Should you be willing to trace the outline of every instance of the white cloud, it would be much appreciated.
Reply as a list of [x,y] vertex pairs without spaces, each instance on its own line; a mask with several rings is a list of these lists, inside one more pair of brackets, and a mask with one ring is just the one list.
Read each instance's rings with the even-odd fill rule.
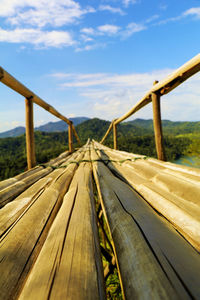
[[184,16],[193,15],[197,17],[199,20],[200,16],[200,7],[195,7],[197,8],[191,8],[184,12]]
[[141,24],[139,24],[132,22],[133,23],[129,23],[126,28],[125,31],[124,29],[122,33],[121,31],[121,34],[124,39],[128,38],[133,35],[133,34],[147,29],[147,27]]
[[169,18],[164,20],[159,21],[159,22],[154,24],[154,26],[158,25],[162,25],[172,22],[176,22],[181,20],[186,17],[193,16],[194,16],[198,19],[200,19],[200,7],[195,7],[197,8],[191,8],[182,13],[178,16]]
[[145,21],[145,23],[150,23],[155,20],[159,18],[159,15],[154,15],[152,16]]
[[106,24],[98,27],[99,32],[103,33],[104,34],[113,35],[117,34],[120,29],[120,27],[115,25],[112,25]]
[[61,80],[68,78],[73,81],[91,79],[96,78],[96,79],[100,78],[101,80],[102,76],[106,76],[108,74],[104,73],[99,73],[91,74],[93,73],[88,74],[84,74],[70,73],[53,73],[55,74],[51,74],[50,76],[55,78]]
[[83,34],[81,34],[81,38],[85,43],[94,41],[94,39]]
[[91,7],[81,8],[78,2],[71,0],[16,0],[0,0],[0,16],[6,18],[10,23],[14,25],[21,26],[27,24],[32,26],[41,27],[48,25],[52,26],[57,27],[72,23],[81,18],[84,14],[95,12],[95,10]]
[[[109,74],[101,73],[91,74],[59,73],[52,75],[63,82],[61,86],[72,90],[76,89],[80,97],[87,99],[87,109],[89,106],[90,115],[106,119],[112,119],[120,116],[125,113],[141,99],[152,86],[154,80],[161,80],[174,71],[169,69],[167,70],[159,70],[147,73],[117,74]],[[199,116],[198,112],[200,108],[199,96],[200,90],[200,74],[197,74],[185,82],[167,95],[162,97],[162,119],[181,120],[199,120]],[[152,107],[150,103],[149,105],[136,113],[133,117],[152,118]]]
[[113,7],[109,5],[100,5],[99,8],[100,11],[108,11],[112,13],[117,13],[121,15],[125,15],[125,13],[122,9],[117,7]]
[[1,28],[0,29],[0,42],[17,43],[29,43],[39,47],[62,47],[71,46],[75,44],[71,36],[68,32],[60,31],[42,31],[38,29],[23,29],[5,30]]
[[123,5],[126,7],[127,7],[131,4],[136,4],[137,2],[137,0],[122,0]]
[[88,35],[94,35],[95,34],[95,30],[93,28],[89,27],[85,28],[83,28],[82,27],[81,32]]
[[118,74],[104,74],[106,73],[88,74],[58,73],[50,75],[58,79],[63,80],[67,79],[68,80],[60,85],[63,87],[69,87],[67,88],[76,87],[78,88],[83,87],[99,86],[120,87],[137,87],[141,90],[141,87],[150,87],[153,83],[156,78],[161,78],[170,73],[170,70],[163,70],[159,71],[155,71],[151,73],[141,73],[143,74],[137,73],[120,75]]
[[99,48],[103,47],[102,46],[98,44],[93,44],[91,45],[87,45],[83,47],[77,47],[75,50],[76,52],[89,51]]
[[169,7],[165,4],[160,4],[159,7],[159,9],[164,11]]

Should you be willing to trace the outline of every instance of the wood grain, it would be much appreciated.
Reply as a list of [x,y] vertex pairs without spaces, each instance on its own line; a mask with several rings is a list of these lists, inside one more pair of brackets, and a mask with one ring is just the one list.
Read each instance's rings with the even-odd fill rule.
[[[94,162],[94,172],[96,181],[100,192],[107,216],[115,246],[117,255],[125,293],[127,299],[131,299],[135,297],[139,299],[190,299],[191,295],[197,300],[200,295],[200,288],[198,283],[200,272],[200,260],[199,255],[176,231],[167,221],[163,219],[141,198],[125,183],[113,175],[103,163],[99,162]],[[154,283],[153,287],[151,279]]]
[[91,299],[105,299],[102,264],[99,246],[97,227],[95,215],[91,173],[91,168],[90,164],[82,163],[76,172],[68,192],[65,196],[61,207],[49,233],[39,256],[31,272],[19,298],[20,300],[25,299]]

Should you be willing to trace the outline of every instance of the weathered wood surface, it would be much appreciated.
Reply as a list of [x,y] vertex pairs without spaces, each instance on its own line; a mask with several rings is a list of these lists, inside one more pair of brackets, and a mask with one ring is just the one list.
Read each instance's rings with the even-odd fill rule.
[[[105,299],[104,285],[103,280],[103,271],[101,267],[101,258],[99,246],[97,227],[95,216],[95,206],[92,189],[91,167],[90,164],[82,163],[75,174],[69,190],[65,196],[61,207],[47,237],[43,247],[23,289],[19,299],[72,299]],[[89,160],[89,156],[84,158]]]
[[26,189],[32,184],[41,178],[48,174],[52,171],[52,168],[50,167],[43,169],[36,173],[25,178],[21,180],[17,180],[15,183],[0,191],[0,207],[2,207],[6,204],[11,201],[22,192]]
[[[111,162],[108,164],[109,168],[124,180],[126,181],[138,192],[158,211],[173,224],[178,231],[199,251],[200,249],[200,171],[190,168],[182,168],[178,166],[176,172],[176,165],[167,163],[160,163],[154,159],[143,159],[140,155],[135,162],[125,161],[121,164],[120,162]],[[99,147],[101,150],[99,154],[101,158],[115,160],[119,161],[126,158],[120,151],[112,151],[108,148],[97,143],[95,143],[95,148]]]
[[[23,284],[29,270],[32,266],[43,244],[50,227],[62,203],[63,197],[69,186],[75,171],[77,168],[77,164],[71,164],[66,168],[61,168],[54,171],[56,175],[50,185],[40,193],[38,197],[34,197],[32,202],[27,206],[25,210],[17,219],[13,224],[2,236],[0,241],[1,245],[0,252],[0,269],[5,270],[1,273],[0,282],[0,299],[11,299],[19,290]],[[82,159],[84,153],[80,153],[77,159]]]
[[[112,174],[112,172],[101,162],[93,162],[94,172],[99,192],[108,221],[114,242],[125,295],[129,299],[190,299],[191,295],[195,298],[200,298],[200,292],[199,279],[200,273],[200,260],[199,255],[176,231],[168,222],[161,217],[137,194],[124,182]],[[93,153],[92,159],[97,159],[96,154]]]
[[44,166],[36,167],[28,171],[18,175],[13,178],[8,179],[1,182],[0,183],[0,208],[4,206],[6,204],[11,201],[21,193],[27,189],[28,187],[41,178],[47,175],[52,172],[53,169],[50,167],[57,167],[66,161],[67,156],[71,153],[67,151],[58,156],[57,158],[53,159],[48,163],[44,164]]
[[[138,155],[110,149],[96,142],[89,142],[71,155],[66,152],[43,166],[38,167],[0,183],[0,202],[7,193],[7,199],[0,211],[0,300],[23,299],[104,299],[105,295],[102,265],[101,261],[93,189],[96,185],[103,211],[113,240],[111,242],[120,276],[123,293],[126,299],[200,299],[200,259],[198,251],[199,247],[199,227],[200,219],[199,188],[200,171],[192,168],[183,167]],[[26,184],[20,191],[16,192],[16,187],[20,186],[20,182]]]

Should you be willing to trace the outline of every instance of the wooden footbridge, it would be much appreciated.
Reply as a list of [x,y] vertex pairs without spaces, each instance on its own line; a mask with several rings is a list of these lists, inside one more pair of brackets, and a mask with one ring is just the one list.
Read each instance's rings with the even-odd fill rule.
[[[160,111],[160,97],[200,70],[200,53],[163,81],[155,84],[151,90],[127,114],[112,122],[105,136],[100,143],[88,140],[86,144],[74,151],[72,141],[72,133],[80,141],[72,122],[62,115],[1,68],[0,73],[1,81],[22,95],[26,98],[26,127],[28,171],[0,183],[0,300],[18,299],[22,300],[69,299],[106,299],[106,280],[116,267],[118,273],[123,299],[200,299],[200,170],[165,162]],[[36,165],[33,128],[33,103],[36,103],[68,123],[69,127],[69,150],[44,165]],[[155,136],[158,160],[141,155],[124,152],[117,150],[117,124],[151,101],[153,102]],[[114,133],[114,150],[104,146],[103,142],[112,128]]]

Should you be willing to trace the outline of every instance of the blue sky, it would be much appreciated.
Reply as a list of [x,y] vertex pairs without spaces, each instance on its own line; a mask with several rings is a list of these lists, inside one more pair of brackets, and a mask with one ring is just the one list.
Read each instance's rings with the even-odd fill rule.
[[[98,1],[94,0],[0,0],[0,48],[1,66],[50,104],[67,117],[81,116],[96,117],[111,120],[120,116],[131,108],[151,87],[155,79],[160,80],[165,77],[187,61],[199,53],[200,39],[200,0],[102,0]],[[198,73],[174,91],[162,98],[162,119],[200,121],[200,77]],[[22,97],[0,83],[0,132],[19,126],[24,126],[24,101]],[[35,106],[35,126],[51,121],[58,121],[54,116]],[[133,118],[152,118],[151,103],[135,114]]]

